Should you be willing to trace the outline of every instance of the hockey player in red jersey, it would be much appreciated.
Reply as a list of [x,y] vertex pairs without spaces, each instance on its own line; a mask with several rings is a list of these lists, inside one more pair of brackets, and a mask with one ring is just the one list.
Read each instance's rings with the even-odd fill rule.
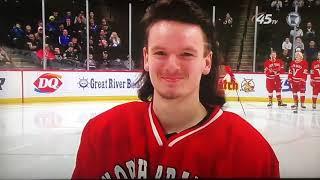
[[145,42],[143,50],[144,68],[140,81],[141,85],[138,95],[142,102],[130,102],[115,107],[97,116],[89,121],[83,130],[72,179],[83,179],[135,178],[139,179],[179,178],[248,177],[279,177],[279,164],[276,156],[270,145],[258,131],[245,120],[236,114],[222,110],[221,106],[225,103],[224,97],[217,96],[217,72],[218,64],[216,59],[217,51],[213,34],[214,27],[210,19],[194,2],[186,0],[163,0],[151,5],[146,12],[142,20],[145,30]]
[[319,93],[320,93],[320,52],[318,52],[318,54],[317,59],[313,61],[311,67],[310,71],[311,79],[310,83],[313,89],[312,102],[312,108],[315,109],[316,109],[317,98]]
[[273,92],[274,90],[276,93],[276,97],[278,102],[278,106],[287,106],[287,104],[285,104],[282,102],[281,95],[281,83],[280,74],[285,72],[284,65],[283,61],[281,59],[277,59],[277,55],[275,51],[274,51],[270,53],[270,58],[265,61],[264,66],[264,72],[266,75],[266,88],[268,92],[268,96],[269,102],[267,106],[270,107],[272,106]]
[[223,91],[227,88],[226,86],[231,83],[236,83],[235,75],[234,75],[230,66],[226,65],[226,63],[224,62],[220,64],[218,70],[219,74],[218,85],[218,95],[219,93],[222,97],[223,96],[225,95],[225,91]]
[[296,52],[295,55],[295,60],[293,60],[290,64],[288,78],[292,88],[294,103],[295,104],[290,107],[294,110],[297,110],[298,106],[298,92],[300,92],[300,105],[302,109],[306,109],[306,107],[304,104],[305,100],[306,82],[307,77],[308,73],[308,65],[307,61],[303,59],[303,54],[300,52]]

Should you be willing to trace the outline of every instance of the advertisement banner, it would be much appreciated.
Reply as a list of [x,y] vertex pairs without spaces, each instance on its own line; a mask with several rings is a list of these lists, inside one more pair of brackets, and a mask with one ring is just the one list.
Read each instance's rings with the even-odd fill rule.
[[22,75],[21,71],[0,71],[0,100],[3,101],[6,99],[10,98],[15,99],[21,99],[22,97]]
[[[266,78],[265,74],[235,74],[236,81],[234,82],[229,82],[225,81],[223,85],[225,90],[226,96],[229,97],[244,97],[242,98],[251,97],[255,97],[264,98],[268,97],[268,93],[266,89]],[[283,98],[292,98],[292,93],[289,81],[288,82],[287,74],[283,74],[279,77],[281,77],[282,89],[281,94]],[[311,98],[312,94],[312,88],[310,85],[310,77],[309,74],[307,79],[306,86],[306,98]],[[275,96],[275,91],[274,93],[274,98]]]
[[140,72],[47,72],[43,72],[29,71],[24,73],[25,80],[24,81],[24,94],[26,98],[33,97],[68,97],[91,96],[136,96],[137,86],[135,83],[139,76]]

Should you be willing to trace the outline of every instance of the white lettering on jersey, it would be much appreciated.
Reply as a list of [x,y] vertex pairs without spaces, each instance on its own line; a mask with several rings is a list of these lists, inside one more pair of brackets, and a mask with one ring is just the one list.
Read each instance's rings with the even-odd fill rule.
[[163,170],[163,166],[162,165],[158,165],[157,170],[155,177],[155,179],[160,179],[162,175]]
[[319,75],[320,75],[320,69],[314,69],[317,70]]
[[[102,174],[101,179],[114,179],[112,178],[121,179],[129,179],[127,178],[133,179],[137,179],[135,178],[142,179],[147,179],[147,161],[143,159],[138,159],[138,160],[138,164],[136,164],[137,161],[133,160],[130,160],[125,163],[125,166],[116,165],[114,168],[114,173],[115,177],[111,177],[109,173],[110,172],[106,172],[103,176]],[[177,171],[175,168],[169,167],[168,166],[165,170],[163,165],[158,165],[157,168],[156,173],[154,174],[154,178],[157,179],[167,178],[168,179],[180,178],[185,179],[192,178],[190,172],[186,171],[183,171],[181,177],[176,177]],[[199,178],[196,176],[194,176],[195,179]],[[126,167],[125,169],[121,167]],[[152,177],[153,175],[152,175],[148,177]],[[164,173],[162,172],[166,172],[166,174]],[[125,173],[129,173],[129,175],[127,174]]]
[[102,177],[102,179],[111,179],[110,175],[107,171]]
[[139,159],[138,162],[138,174],[137,178],[139,179],[143,178],[146,179],[147,177],[147,161],[142,159]]
[[293,73],[292,71],[293,75],[293,76],[297,76],[296,75],[299,71],[301,69],[294,68],[292,69]]
[[166,175],[166,179],[174,179],[176,175],[176,172],[174,168],[172,168],[168,167],[167,170]]
[[128,177],[125,172],[122,168],[121,166],[117,165],[116,165],[114,169],[115,174],[117,179],[128,179]]
[[183,171],[182,178],[183,179],[188,179],[190,174],[189,172]]
[[129,174],[132,180],[133,179],[135,178],[135,166],[134,161],[130,160],[131,161],[126,162],[126,167],[128,168]]

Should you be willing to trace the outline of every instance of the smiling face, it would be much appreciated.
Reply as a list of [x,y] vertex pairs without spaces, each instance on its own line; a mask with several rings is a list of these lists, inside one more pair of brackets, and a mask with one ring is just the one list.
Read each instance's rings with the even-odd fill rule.
[[144,69],[149,72],[151,81],[154,88],[154,97],[159,96],[166,99],[177,99],[175,98],[190,96],[199,97],[199,89],[201,76],[209,73],[211,66],[212,52],[205,49],[205,41],[203,32],[199,26],[190,24],[162,20],[152,25],[149,30],[149,34],[147,42],[147,47],[144,47],[143,51],[144,57]]

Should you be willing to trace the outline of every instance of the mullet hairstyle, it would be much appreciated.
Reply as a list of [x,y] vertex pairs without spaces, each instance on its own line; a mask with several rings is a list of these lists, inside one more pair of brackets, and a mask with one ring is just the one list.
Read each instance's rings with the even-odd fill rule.
[[[156,23],[163,20],[174,21],[196,25],[200,27],[203,32],[204,40],[207,42],[204,44],[205,48],[204,56],[208,55],[208,53],[212,50],[215,61],[212,61],[210,72],[206,75],[202,75],[200,83],[200,90],[199,94],[200,102],[205,106],[211,106],[218,105],[222,106],[225,102],[225,96],[218,95],[217,91],[218,85],[218,69],[220,56],[218,52],[217,44],[215,38],[214,28],[213,24],[208,16],[195,2],[188,0],[158,0],[157,2],[149,6],[140,22],[144,28],[144,46],[148,48],[148,41],[149,31],[152,26]],[[149,72],[143,70],[142,74],[136,83],[136,84],[141,85],[138,91],[138,96],[140,100],[147,102],[151,101],[154,93],[154,88],[152,84],[150,79]]]

